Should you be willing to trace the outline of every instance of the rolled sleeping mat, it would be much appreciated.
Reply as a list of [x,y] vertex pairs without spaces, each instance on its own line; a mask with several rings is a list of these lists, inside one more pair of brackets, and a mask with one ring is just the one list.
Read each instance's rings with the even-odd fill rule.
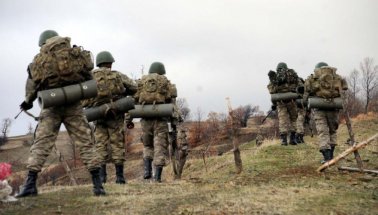
[[87,99],[92,98],[97,96],[97,85],[96,80],[91,80],[79,84],[71,85],[60,88],[51,89],[42,91],[39,91],[37,96],[39,104],[42,109],[51,107],[74,103],[79,101],[83,99]]
[[134,109],[135,105],[135,100],[131,97],[127,97],[114,101],[113,106],[109,103],[101,105],[96,107],[88,108],[84,110],[84,114],[86,115],[88,122],[94,121],[105,117],[107,111],[112,108],[113,109],[119,113],[125,113],[132,109]]
[[174,110],[174,105],[170,103],[171,104],[165,104],[145,105],[135,105],[135,109],[129,111],[131,118],[149,118],[168,117],[172,117]]
[[271,94],[271,100],[273,103],[281,101],[285,101],[294,100],[298,98],[300,96],[296,93],[292,92],[289,92],[285,93],[279,93]]
[[296,98],[296,103],[298,107],[302,107],[303,105],[304,108],[307,107],[307,101],[304,101],[303,98],[298,98],[297,100]]
[[343,101],[341,97],[334,98],[332,99],[328,99],[316,97],[312,97],[308,99],[308,108],[314,108],[324,110],[328,110],[343,109]]

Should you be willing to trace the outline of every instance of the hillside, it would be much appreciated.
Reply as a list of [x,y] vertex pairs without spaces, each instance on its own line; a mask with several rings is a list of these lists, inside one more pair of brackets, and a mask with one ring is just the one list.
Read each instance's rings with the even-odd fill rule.
[[[92,197],[91,185],[71,186],[43,186],[39,188],[40,196],[33,198],[26,198],[15,204],[0,204],[0,214],[146,214],[340,214],[378,214],[378,176],[359,173],[339,172],[336,167],[332,167],[320,174],[316,172],[321,156],[316,145],[317,138],[305,137],[306,143],[298,146],[280,146],[277,139],[266,139],[260,147],[256,146],[254,141],[243,143],[241,149],[244,170],[239,176],[235,174],[233,155],[229,151],[221,156],[208,157],[204,160],[195,158],[198,156],[191,155],[184,170],[183,179],[179,181],[173,180],[170,166],[163,171],[163,183],[159,184],[146,182],[141,179],[142,167],[142,159],[129,159],[127,163],[126,172],[129,182],[126,186],[117,185],[113,183],[107,183],[105,187],[108,194],[106,197]],[[353,125],[357,141],[362,141],[378,132],[378,115],[360,116],[353,120]],[[378,170],[378,143],[377,141],[360,151],[365,168]],[[349,147],[345,143],[348,138],[346,126],[341,124],[339,131],[337,154]],[[337,165],[356,167],[355,159],[352,154]]]

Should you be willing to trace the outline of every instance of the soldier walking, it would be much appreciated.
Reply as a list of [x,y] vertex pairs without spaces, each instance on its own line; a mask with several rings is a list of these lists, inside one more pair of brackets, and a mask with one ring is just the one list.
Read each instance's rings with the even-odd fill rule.
[[[106,163],[110,161],[114,163],[116,172],[116,184],[125,184],[126,182],[124,175],[125,150],[124,139],[124,113],[118,113],[110,107],[107,111],[106,117],[98,120],[94,122],[95,126],[94,132],[97,152],[98,152],[101,165],[100,176],[102,183],[106,183],[107,179]],[[128,95],[133,95],[137,91],[137,87],[136,83],[125,75],[118,71],[112,70],[112,65],[115,61],[111,53],[107,51],[102,51],[96,55],[96,64],[98,68],[92,71],[92,75],[97,82],[98,93],[97,97],[84,101],[83,103],[85,107],[94,107],[109,103],[111,104],[116,101]],[[110,154],[109,152],[108,148],[110,148]]]
[[[315,123],[318,134],[319,150],[322,154],[324,158],[322,162],[323,163],[333,159],[334,151],[337,144],[337,131],[339,124],[339,112],[340,106],[338,106],[334,103],[335,99],[340,98],[343,91],[347,90],[348,88],[346,81],[336,73],[336,68],[328,66],[328,63],[321,62],[315,65],[314,75],[313,73],[306,79],[305,88],[304,99],[308,100],[310,108],[313,113]],[[310,102],[311,98],[318,98],[317,102]]]
[[[279,129],[281,141],[281,145],[288,146],[287,140],[287,136],[289,133],[289,144],[293,145],[297,145],[296,138],[296,127],[297,113],[296,96],[295,98],[285,99],[287,98],[280,99],[272,105],[272,110],[278,110]],[[277,65],[276,72],[270,71],[268,74],[270,81],[268,87],[270,94],[277,94],[277,95],[290,92],[296,93],[299,83],[299,79],[297,73],[292,69],[288,69],[287,64],[283,62],[281,62]]]
[[[92,176],[93,188],[94,196],[105,195],[105,192],[99,177],[100,163],[91,138],[91,130],[84,114],[82,106],[79,101],[74,103],[42,109],[39,118],[38,125],[36,129],[34,142],[31,148],[27,167],[29,171],[26,182],[21,191],[16,197],[34,196],[38,194],[36,183],[38,174],[41,170],[55,143],[61,124],[64,124],[70,137],[80,150],[80,155],[83,162]],[[26,87],[26,98],[19,107],[25,111],[31,109],[39,91],[63,87],[93,79],[90,72],[93,68],[93,63],[90,52],[84,50],[80,47],[76,46],[71,47],[70,42],[70,38],[58,36],[57,32],[50,30],[46,30],[41,34],[39,39],[40,53],[36,55],[28,69],[28,77]]]
[[[152,176],[152,164],[154,165],[155,169],[154,181],[161,182],[161,177],[163,168],[166,164],[168,153],[168,123],[170,119],[166,117],[155,117],[151,118],[141,118],[142,133],[142,139],[144,147],[143,153],[144,169],[144,179],[150,179]],[[136,101],[140,104],[162,104],[171,103],[174,96],[171,95],[172,87],[170,81],[165,77],[166,72],[163,64],[159,62],[155,62],[151,64],[148,75],[143,76],[138,82],[138,90],[135,95]]]

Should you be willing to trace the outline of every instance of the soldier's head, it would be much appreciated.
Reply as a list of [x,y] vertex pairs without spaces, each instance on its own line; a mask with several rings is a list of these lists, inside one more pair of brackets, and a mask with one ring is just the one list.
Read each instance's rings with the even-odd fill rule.
[[46,30],[44,31],[40,34],[39,41],[39,45],[40,47],[46,43],[46,40],[59,35],[58,34],[56,31],[52,30]]
[[328,64],[324,62],[320,62],[315,65],[315,69],[318,69],[324,66],[328,66]]
[[159,62],[156,62],[152,63],[149,70],[149,74],[154,73],[158,73],[156,74],[162,75],[166,74],[166,71],[163,63]]
[[276,70],[276,71],[287,70],[288,68],[286,63],[282,62],[278,63]]
[[96,65],[99,67],[104,67],[111,68],[112,65],[115,61],[111,53],[107,51],[103,51],[99,53],[98,53],[96,57]]

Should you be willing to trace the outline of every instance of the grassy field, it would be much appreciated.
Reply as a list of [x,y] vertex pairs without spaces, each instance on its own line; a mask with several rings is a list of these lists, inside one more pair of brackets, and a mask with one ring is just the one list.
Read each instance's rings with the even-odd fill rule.
[[[44,186],[39,189],[40,193],[39,197],[25,198],[14,204],[0,204],[0,214],[26,214],[30,215],[53,214],[333,214],[337,215],[350,214],[378,214],[378,179],[377,175],[343,172],[338,171],[337,166],[328,169],[322,173],[316,172],[321,156],[316,145],[317,138],[306,137],[306,144],[284,147],[279,145],[278,140],[265,140],[261,147],[256,147],[254,142],[248,142],[241,145],[241,151],[243,163],[243,172],[236,176],[232,153],[226,153],[221,156],[210,157],[206,158],[206,166],[202,159],[191,159],[187,161],[182,180],[175,181],[171,175],[172,170],[169,165],[163,172],[163,183],[159,184],[142,180],[140,174],[132,173],[137,176],[132,178],[125,186],[109,183],[105,185],[107,196],[103,197],[92,197],[91,185],[74,186]],[[378,132],[378,120],[376,116],[355,119],[354,127],[357,141],[362,141]],[[366,168],[378,170],[378,141],[359,151]],[[343,124],[339,130],[339,146],[336,151],[337,154],[349,147],[345,143],[348,137],[346,129]],[[137,168],[142,169],[140,160],[128,161],[126,171],[127,175]],[[356,167],[355,159],[352,154],[337,165]]]

